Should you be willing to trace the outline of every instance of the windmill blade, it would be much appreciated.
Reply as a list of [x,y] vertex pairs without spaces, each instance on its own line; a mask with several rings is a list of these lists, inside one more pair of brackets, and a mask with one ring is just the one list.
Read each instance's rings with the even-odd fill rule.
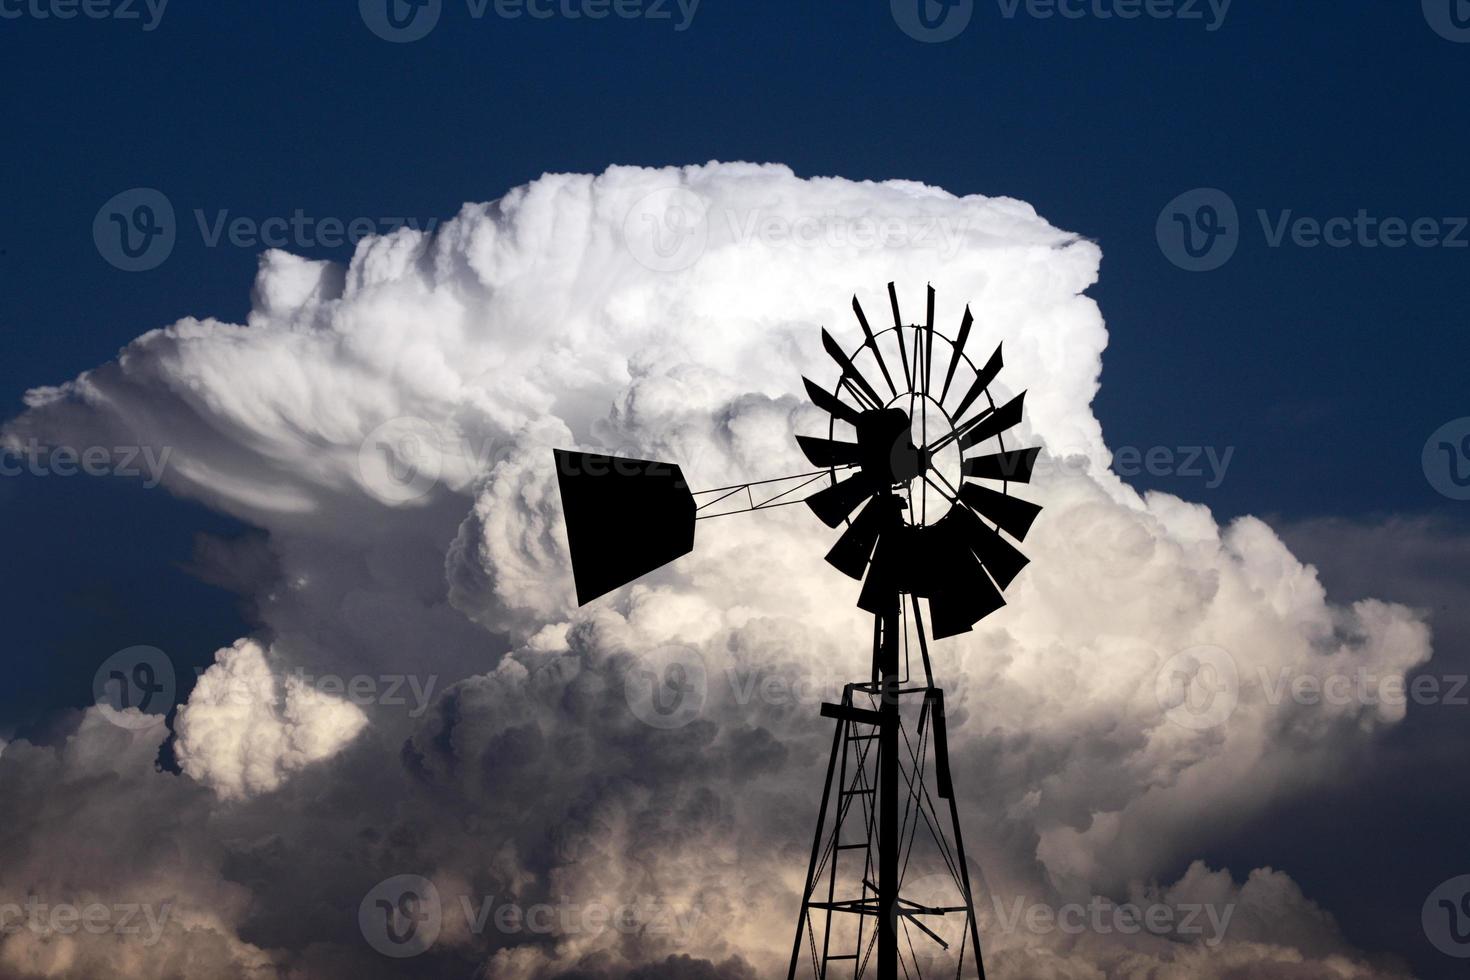
[[975,534],[968,525],[977,519],[957,506],[932,526],[916,529],[916,554],[923,557],[916,565],[915,580],[911,583],[913,594],[930,599],[931,629],[936,640],[969,631],[975,623],[1004,605],[1000,592],[985,571],[979,558],[967,542]]
[[967,543],[983,564],[985,569],[1001,589],[1007,588],[1024,567],[1029,563],[1029,559],[973,513],[963,506],[952,509],[951,514],[958,514],[963,527],[963,535]]
[[822,333],[822,344],[829,354],[843,370],[843,378],[848,380],[858,388],[861,395],[869,399],[872,407],[881,408],[884,402],[877,392],[861,374],[827,330],[823,328]]
[[880,537],[891,504],[882,498],[872,500],[858,515],[826,556],[827,562],[850,577],[861,580],[869,560]]
[[927,396],[931,388],[935,303],[935,291],[931,283],[927,288],[927,296],[926,319],[923,332],[924,342],[923,391]]
[[962,450],[968,449],[1019,424],[1023,419],[1025,391],[1000,408],[989,414],[981,421],[968,429],[960,439],[959,444]]
[[894,396],[898,394],[897,389],[890,375],[878,346],[876,339],[857,297],[853,296],[853,309],[865,336],[867,344],[871,349],[885,380]]
[[814,404],[840,420],[856,426],[861,412],[843,402],[834,394],[817,385],[809,379],[802,377],[809,397]]
[[858,473],[827,487],[804,500],[812,510],[827,526],[835,528],[865,499],[877,491],[877,487],[873,480],[863,472]]
[[967,410],[996,377],[1003,366],[1002,345],[998,345],[992,356],[985,366],[979,373],[976,379],[951,417],[957,419],[962,418]]
[[965,475],[969,477],[1024,483],[1029,483],[1040,448],[1034,448],[1012,450],[994,454],[966,459],[963,465]]
[[969,632],[977,622],[1004,606],[1005,602],[1000,590],[985,573],[979,560],[968,549],[964,549],[969,558],[969,563],[957,563],[954,567],[953,587],[929,597],[930,625],[933,637],[937,640]]
[[820,467],[827,467],[849,465],[856,465],[861,462],[860,447],[856,444],[809,436],[796,436],[797,442],[808,460],[814,465]]
[[1024,540],[1036,518],[1042,509],[1039,505],[995,490],[980,484],[966,482],[962,484],[959,493],[961,501],[985,518],[992,521],[1017,540]]
[[909,540],[913,527],[903,522],[895,503],[886,526],[882,530],[857,603],[860,608],[877,615],[889,612],[903,589],[910,569],[909,557],[912,551]]
[[911,391],[913,386],[913,377],[908,360],[902,320],[896,293],[896,287],[894,282],[889,282],[888,290],[896,334],[898,339],[906,385]]
[[958,365],[962,357],[973,322],[973,316],[967,304],[957,338],[954,343],[954,347],[939,400],[942,404],[948,392]]

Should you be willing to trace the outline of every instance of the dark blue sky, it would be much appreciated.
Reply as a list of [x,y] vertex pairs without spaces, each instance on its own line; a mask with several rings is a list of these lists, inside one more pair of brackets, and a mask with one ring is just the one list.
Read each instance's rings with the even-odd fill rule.
[[[140,20],[35,18],[35,0],[0,0],[0,58],[7,153],[0,154],[0,393],[11,416],[28,386],[60,382],[110,358],[135,335],[188,314],[243,317],[257,249],[205,242],[192,213],[439,218],[545,172],[736,159],[786,162],[800,175],[917,179],[961,193],[1014,195],[1104,248],[1103,279],[1094,291],[1111,332],[1098,411],[1111,446],[1235,448],[1226,479],[1213,489],[1201,477],[1140,475],[1139,482],[1211,504],[1223,518],[1251,512],[1291,519],[1417,514],[1460,523],[1467,508],[1432,489],[1419,462],[1426,438],[1443,423],[1464,415],[1470,247],[1271,247],[1259,216],[1434,218],[1439,234],[1470,238],[1452,219],[1470,213],[1465,174],[1470,145],[1470,46],[1439,36],[1418,2],[1374,0],[1329,5],[1236,1],[1218,31],[1197,20],[1004,17],[999,0],[976,0],[968,28],[946,43],[921,44],[900,30],[886,0],[850,5],[703,0],[685,31],[676,4],[669,19],[474,18],[464,0],[446,0],[436,29],[417,42],[391,45],[370,32],[354,3],[172,0],[152,31]],[[233,598],[181,573],[195,532],[235,533],[227,521],[122,480],[5,477],[7,632],[0,735],[29,729],[56,707],[88,702],[92,665],[118,646],[148,642],[201,660],[242,631]],[[139,185],[163,190],[179,213],[178,242],[166,262],[148,272],[123,272],[104,261],[92,239],[93,216],[111,196]],[[1169,262],[1155,233],[1162,208],[1197,187],[1223,188],[1239,209],[1237,254],[1217,271],[1190,273]],[[1365,945],[1411,939],[1417,907],[1386,925],[1369,909],[1345,910],[1346,926]],[[348,247],[293,249],[345,259]],[[1436,962],[1401,944],[1428,975]]]

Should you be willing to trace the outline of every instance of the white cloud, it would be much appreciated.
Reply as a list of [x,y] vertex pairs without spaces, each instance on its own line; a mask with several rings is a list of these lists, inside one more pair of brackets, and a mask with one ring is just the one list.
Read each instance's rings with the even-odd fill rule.
[[310,687],[301,676],[276,677],[267,661],[265,650],[256,641],[243,639],[216,654],[216,663],[201,674],[186,704],[179,709],[175,724],[177,761],[185,774],[207,785],[225,799],[276,790],[291,773],[336,755],[359,734],[368,721],[359,706]]
[[[1314,780],[1335,780],[1399,713],[1374,704],[1304,705],[1272,696],[1275,679],[1360,669],[1398,675],[1428,658],[1428,634],[1415,613],[1373,600],[1337,606],[1265,523],[1249,518],[1221,527],[1206,508],[1163,494],[1138,495],[1102,467],[1107,445],[1091,408],[1108,334],[1088,290],[1098,277],[1099,247],[1051,226],[1022,201],[951,195],[916,183],[802,179],[780,166],[716,165],[544,177],[488,205],[469,205],[432,235],[407,230],[362,242],[348,268],[266,252],[246,325],[187,319],[139,338],[119,358],[62,387],[35,390],[7,437],[171,448],[164,485],[264,529],[269,549],[212,547],[199,559],[213,579],[248,589],[281,670],[443,677],[443,696],[425,719],[375,703],[368,735],[361,711],[280,679],[259,644],[241,641],[204,675],[176,722],[180,766],[224,799],[232,834],[330,842],[300,868],[275,859],[270,845],[233,850],[231,872],[274,903],[249,923],[275,957],[324,975],[362,968],[361,948],[339,938],[316,947],[280,909],[306,873],[351,908],[374,881],[409,871],[486,894],[618,903],[645,896],[701,915],[688,934],[634,940],[588,930],[530,946],[522,936],[448,930],[438,955],[470,956],[497,976],[617,976],[642,963],[679,977],[683,954],[770,976],[788,935],[827,729],[812,701],[741,696],[740,672],[830,689],[865,672],[871,626],[853,606],[857,588],[821,562],[834,536],[800,507],[705,523],[693,555],[586,609],[575,608],[550,448],[575,444],[679,462],[698,487],[807,470],[789,435],[825,425],[802,393],[801,375],[831,381],[818,326],[851,341],[853,291],[881,321],[890,279],[913,317],[932,281],[943,326],[973,306],[980,356],[1004,340],[1007,390],[1029,389],[1024,437],[1091,467],[1052,467],[1028,494],[1047,507],[1025,547],[1033,562],[1008,594],[1011,605],[970,636],[934,645],[935,670],[949,694],[954,762],[970,844],[994,892],[1056,903],[1150,888],[1213,839]],[[1142,950],[1111,937],[1004,936],[995,942],[996,976],[1369,976],[1371,972],[1279,871],[1234,879],[1193,869],[1174,889],[1221,888],[1245,904],[1275,893],[1293,910],[1213,949],[1175,942]],[[1175,725],[1157,693],[1161,665],[1201,644],[1225,649],[1238,674],[1239,702],[1219,726]],[[706,669],[708,696],[691,723],[671,731],[641,723],[624,694],[645,662],[692,656]],[[703,251],[650,263],[646,203],[673,188],[699,196]],[[814,245],[757,228],[843,227]],[[429,437],[403,441],[365,442],[398,418]],[[910,230],[880,246],[851,231],[879,226]],[[921,237],[923,227],[945,228],[942,248]],[[190,829],[216,845],[224,827]],[[249,553],[249,575],[226,566]]]

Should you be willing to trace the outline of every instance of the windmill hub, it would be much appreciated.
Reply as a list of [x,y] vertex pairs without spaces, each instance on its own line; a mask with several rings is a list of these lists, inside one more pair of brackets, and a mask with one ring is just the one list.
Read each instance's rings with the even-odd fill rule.
[[892,407],[862,412],[856,426],[861,470],[875,482],[891,488],[906,485],[923,475],[927,467],[927,454],[914,445],[912,438],[912,424],[908,413],[901,408]]

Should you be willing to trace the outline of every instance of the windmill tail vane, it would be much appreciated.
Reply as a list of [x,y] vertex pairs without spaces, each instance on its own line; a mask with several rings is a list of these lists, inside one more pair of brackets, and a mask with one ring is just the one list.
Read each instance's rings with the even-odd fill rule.
[[692,551],[697,521],[803,503],[828,527],[842,529],[825,560],[860,584],[856,605],[874,617],[871,672],[865,680],[846,685],[840,703],[822,705],[821,715],[836,722],[788,976],[879,978],[924,974],[985,977],[970,866],[966,859],[948,759],[944,693],[934,682],[927,642],[962,634],[1005,605],[1003,594],[1029,562],[1019,547],[1042,508],[1010,492],[1015,484],[1029,484],[1040,449],[1016,445],[1013,431],[1023,420],[1025,391],[999,402],[992,391],[1004,366],[1001,345],[981,363],[966,351],[976,322],[967,306],[953,337],[935,327],[935,290],[928,286],[924,322],[904,323],[894,282],[887,285],[893,325],[875,330],[856,296],[851,303],[862,341],[849,352],[824,328],[821,342],[838,373],[830,387],[802,378],[810,401],[829,416],[826,434],[795,436],[811,472],[692,492],[677,464],[557,449],[555,456],[578,600],[583,605]]

